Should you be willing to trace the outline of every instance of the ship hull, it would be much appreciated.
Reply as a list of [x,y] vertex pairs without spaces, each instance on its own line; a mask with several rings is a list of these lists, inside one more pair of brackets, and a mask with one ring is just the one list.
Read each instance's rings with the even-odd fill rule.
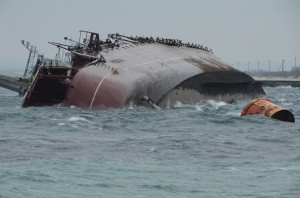
[[253,98],[264,93],[263,89],[249,76],[227,65],[214,55],[206,51],[183,47],[179,47],[169,46],[157,43],[137,45],[128,44],[116,49],[110,49],[102,53],[106,61],[80,69],[72,80],[62,105],[69,106],[73,105],[79,107],[91,109],[112,108],[122,108],[131,105],[138,105],[149,106],[149,104],[142,99],[146,96],[156,104],[161,107],[169,107],[178,102],[194,104],[204,99],[213,99],[227,101],[231,101],[236,99]]

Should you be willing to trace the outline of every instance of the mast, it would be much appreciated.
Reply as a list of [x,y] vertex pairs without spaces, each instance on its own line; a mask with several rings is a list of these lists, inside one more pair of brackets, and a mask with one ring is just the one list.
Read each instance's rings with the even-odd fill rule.
[[29,54],[26,66],[23,77],[24,77],[32,70],[34,66],[34,62],[38,54],[38,52],[35,46],[31,45],[30,43],[23,40],[22,39],[21,44],[26,47],[29,51]]

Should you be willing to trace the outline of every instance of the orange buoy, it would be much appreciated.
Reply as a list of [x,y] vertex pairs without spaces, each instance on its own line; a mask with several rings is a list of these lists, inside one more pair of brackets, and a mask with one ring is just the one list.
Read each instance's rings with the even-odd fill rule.
[[273,103],[267,99],[263,98],[259,98],[252,100],[243,110],[240,116],[254,115],[256,114],[266,116],[271,118],[276,119],[283,121],[290,122],[295,122],[294,116],[290,111],[286,110],[279,106]]

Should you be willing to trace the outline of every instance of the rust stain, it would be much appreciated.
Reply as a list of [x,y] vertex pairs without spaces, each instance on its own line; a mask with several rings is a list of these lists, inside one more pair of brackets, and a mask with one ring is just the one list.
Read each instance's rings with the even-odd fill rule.
[[236,70],[232,68],[222,64],[216,62],[208,61],[207,59],[207,61],[212,63],[210,64],[208,64],[203,61],[200,60],[195,58],[187,58],[184,60],[198,67],[204,72],[222,71],[231,71]]

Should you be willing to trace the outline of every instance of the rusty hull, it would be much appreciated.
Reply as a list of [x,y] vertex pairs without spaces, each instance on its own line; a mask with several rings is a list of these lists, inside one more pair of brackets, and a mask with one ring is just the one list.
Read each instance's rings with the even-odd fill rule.
[[54,105],[63,102],[73,76],[68,75],[71,71],[78,70],[67,67],[49,67],[43,66],[38,69],[36,74],[32,80],[24,97],[22,107],[39,106],[45,106]]

